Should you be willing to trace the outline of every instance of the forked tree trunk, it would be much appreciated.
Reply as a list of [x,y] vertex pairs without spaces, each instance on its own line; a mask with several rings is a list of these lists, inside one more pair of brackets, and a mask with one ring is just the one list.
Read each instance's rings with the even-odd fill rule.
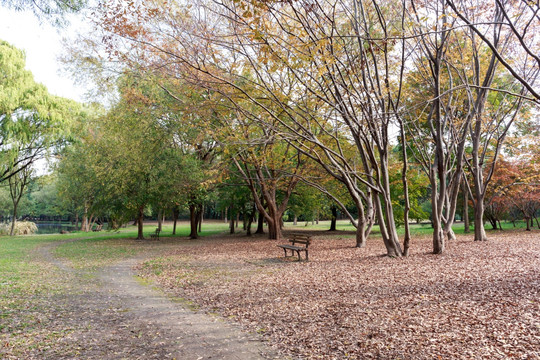
[[356,232],[356,242],[355,247],[358,248],[362,248],[366,247],[367,239],[367,237],[365,231],[366,227],[365,225],[365,221],[361,220],[361,218],[359,218],[357,227]]

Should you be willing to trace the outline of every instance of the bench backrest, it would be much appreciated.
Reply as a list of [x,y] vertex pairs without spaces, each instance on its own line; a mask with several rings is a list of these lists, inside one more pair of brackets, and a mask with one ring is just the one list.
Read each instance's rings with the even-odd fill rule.
[[294,245],[295,243],[304,244],[306,245],[306,247],[310,245],[311,241],[311,236],[302,234],[291,234],[290,238],[289,236],[289,241]]

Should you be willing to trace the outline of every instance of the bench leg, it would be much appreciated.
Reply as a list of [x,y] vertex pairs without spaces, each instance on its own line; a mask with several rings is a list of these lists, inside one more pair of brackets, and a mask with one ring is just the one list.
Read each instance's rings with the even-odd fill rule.
[[286,259],[287,255],[287,252],[285,248],[283,248],[284,252],[284,256]]
[[298,260],[301,261],[300,250],[297,250]]
[[305,252],[306,256],[306,261],[308,261],[308,251],[306,248]]

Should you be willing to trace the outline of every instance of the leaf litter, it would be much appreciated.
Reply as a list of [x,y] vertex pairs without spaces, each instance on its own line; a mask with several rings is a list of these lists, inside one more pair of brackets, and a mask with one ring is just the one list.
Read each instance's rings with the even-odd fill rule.
[[354,248],[354,239],[340,237],[340,233],[317,233],[311,246],[309,262],[284,259],[275,240],[234,236],[208,239],[182,245],[169,255],[146,262],[139,267],[140,274],[155,281],[171,294],[192,300],[208,312],[216,312],[241,324],[251,331],[260,333],[285,356],[310,359],[372,358],[417,359],[540,359],[540,232],[525,232],[492,233],[488,242],[473,242],[470,236],[462,236],[450,243],[444,255],[431,255],[431,238],[415,237],[409,258],[398,259],[381,256],[385,252],[381,239],[370,238],[365,249]]

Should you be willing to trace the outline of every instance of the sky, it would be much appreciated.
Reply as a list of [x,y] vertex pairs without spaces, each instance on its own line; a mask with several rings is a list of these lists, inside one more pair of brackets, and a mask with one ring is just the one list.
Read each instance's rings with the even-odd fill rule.
[[85,90],[83,86],[74,84],[68,73],[62,73],[63,66],[57,58],[62,54],[63,50],[61,41],[64,35],[74,31],[79,25],[76,17],[71,18],[71,26],[62,29],[56,28],[45,21],[39,21],[31,11],[16,11],[0,7],[0,39],[8,42],[26,53],[26,68],[32,72],[36,81],[45,85],[52,94],[83,102]]

